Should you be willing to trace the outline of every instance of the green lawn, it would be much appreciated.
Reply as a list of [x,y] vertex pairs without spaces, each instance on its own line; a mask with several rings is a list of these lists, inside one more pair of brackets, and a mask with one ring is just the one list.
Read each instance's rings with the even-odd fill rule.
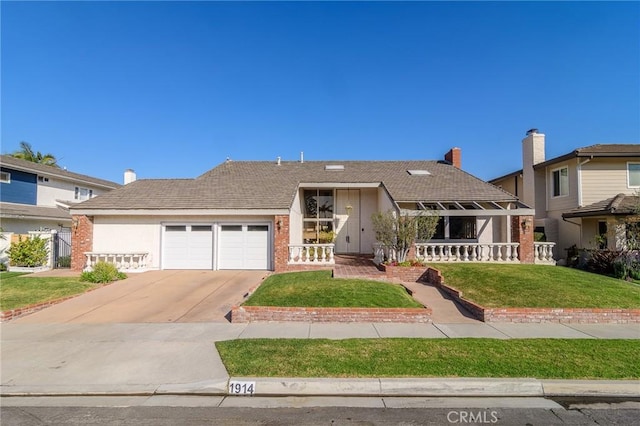
[[8,272],[4,272],[0,274],[0,311],[8,310],[22,307],[38,303],[61,298],[82,293],[96,286],[96,284],[85,282],[80,282],[78,277],[32,277],[17,273]]
[[640,286],[620,280],[571,268],[545,265],[466,264],[430,263],[429,265],[441,271],[444,277],[445,283],[463,292],[463,297],[488,308],[507,307],[556,308],[640,308]]
[[312,271],[278,274],[268,277],[244,304],[250,306],[318,307],[422,307],[406,291],[403,286],[376,281],[355,279],[332,279],[330,271]]
[[251,339],[217,342],[216,346],[228,371],[231,376],[291,377],[505,377],[551,379],[640,379],[640,365],[637,361],[637,355],[640,351],[640,340],[554,339],[402,339],[357,339],[337,340],[315,339]]

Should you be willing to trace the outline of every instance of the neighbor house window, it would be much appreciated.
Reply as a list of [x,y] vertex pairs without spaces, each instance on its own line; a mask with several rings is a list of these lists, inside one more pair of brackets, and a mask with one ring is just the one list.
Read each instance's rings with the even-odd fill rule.
[[553,197],[566,196],[569,192],[569,188],[568,167],[564,167],[552,171],[553,191]]
[[640,187],[640,163],[627,163],[628,186],[629,188],[636,187]]
[[86,200],[90,199],[93,195],[93,191],[90,189],[79,187],[75,187],[75,197],[73,197],[77,200]]
[[333,190],[325,190],[313,189],[313,190],[303,190],[303,216],[303,240],[305,244],[322,243],[328,243],[333,242],[334,230],[333,218],[334,204]]
[[8,172],[1,172],[0,175],[0,182],[5,183],[10,183],[11,181],[11,174]]

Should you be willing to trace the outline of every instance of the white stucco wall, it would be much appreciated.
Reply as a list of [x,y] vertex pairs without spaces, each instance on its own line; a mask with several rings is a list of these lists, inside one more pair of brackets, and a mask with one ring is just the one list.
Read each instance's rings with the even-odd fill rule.
[[145,252],[149,253],[149,269],[159,269],[161,265],[162,237],[162,226],[166,224],[208,224],[253,222],[258,223],[269,222],[273,223],[273,216],[191,216],[187,217],[169,216],[94,216],[93,251],[111,253]]
[[289,244],[301,244],[303,239],[302,234],[302,226],[303,218],[300,195],[301,191],[297,191],[292,204],[290,211],[290,215]]
[[20,219],[6,218],[2,218],[0,221],[0,225],[4,231],[17,233],[18,234],[25,234],[31,231],[42,229],[52,229],[56,230],[61,228],[60,227],[71,227],[71,218],[64,220],[57,219],[53,220]]

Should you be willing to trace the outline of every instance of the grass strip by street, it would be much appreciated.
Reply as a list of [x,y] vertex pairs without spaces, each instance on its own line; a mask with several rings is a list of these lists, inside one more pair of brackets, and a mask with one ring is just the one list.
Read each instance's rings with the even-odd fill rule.
[[20,308],[34,304],[45,302],[83,293],[97,286],[96,284],[85,282],[81,282],[78,277],[32,277],[22,274],[4,272],[0,274],[0,311],[3,311]]
[[352,339],[338,340],[316,339],[246,339],[217,342],[216,346],[230,376],[283,377],[461,377],[562,379],[640,379],[640,365],[637,361],[637,355],[640,351],[640,340],[556,339],[433,339],[385,338],[381,339]]
[[472,264],[457,264],[431,263],[428,265],[441,271],[446,284],[463,292],[463,298],[477,303],[486,308],[502,308],[506,307],[529,308],[609,308],[636,309],[640,308],[640,286],[613,278],[566,267],[539,265]]
[[398,308],[418,308],[422,306],[413,299],[402,286],[378,281],[357,279],[337,279],[331,277],[331,271],[309,271],[278,274],[268,277],[243,305],[250,306],[310,307],[329,307]]

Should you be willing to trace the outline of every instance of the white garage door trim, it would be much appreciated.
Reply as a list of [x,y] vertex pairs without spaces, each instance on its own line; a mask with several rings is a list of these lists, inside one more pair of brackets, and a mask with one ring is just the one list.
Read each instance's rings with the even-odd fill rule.
[[214,228],[212,224],[165,224],[163,230],[162,269],[202,269],[209,270],[213,269]]
[[217,240],[217,265],[218,269],[260,270],[269,270],[271,266],[271,223],[222,223],[218,225]]

